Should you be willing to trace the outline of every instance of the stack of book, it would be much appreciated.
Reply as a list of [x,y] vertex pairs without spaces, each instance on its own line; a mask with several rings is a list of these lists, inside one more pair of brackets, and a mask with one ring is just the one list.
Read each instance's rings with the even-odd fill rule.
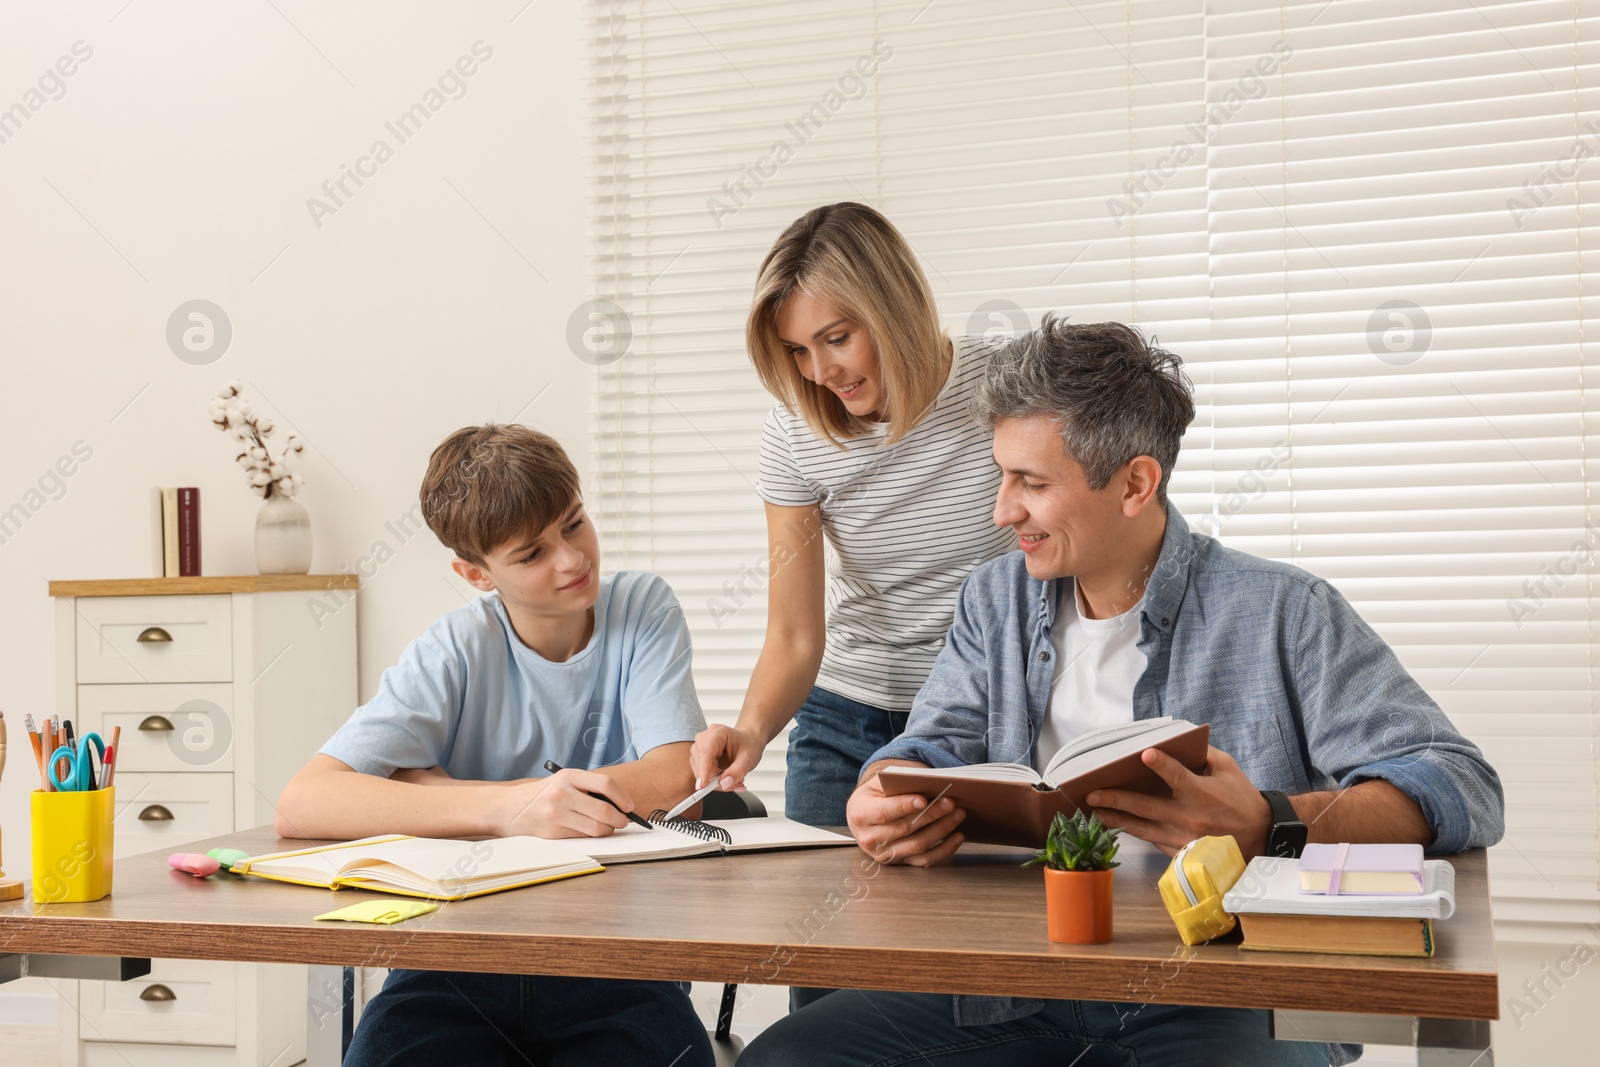
[[1446,860],[1423,861],[1420,845],[1308,845],[1300,860],[1257,856],[1222,901],[1225,909],[1239,917],[1243,936],[1242,949],[1367,955],[1432,956],[1435,949],[1434,922],[1448,919],[1454,910],[1454,870]]
[[199,576],[201,571],[199,489],[194,487],[158,487],[153,492],[152,554],[154,575],[158,577]]

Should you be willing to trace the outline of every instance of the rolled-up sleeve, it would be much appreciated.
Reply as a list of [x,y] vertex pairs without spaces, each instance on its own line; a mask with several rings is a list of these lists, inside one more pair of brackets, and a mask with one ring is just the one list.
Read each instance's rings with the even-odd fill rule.
[[1306,585],[1293,670],[1302,720],[1315,769],[1345,788],[1367,779],[1386,780],[1417,802],[1435,835],[1429,852],[1448,853],[1495,844],[1504,833],[1504,798],[1500,779],[1479,748],[1464,736],[1405,669],[1392,650],[1334,588],[1319,580]]

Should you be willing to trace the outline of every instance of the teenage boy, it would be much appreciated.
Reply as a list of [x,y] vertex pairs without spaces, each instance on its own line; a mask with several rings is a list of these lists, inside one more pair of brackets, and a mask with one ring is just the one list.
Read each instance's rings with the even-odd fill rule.
[[[1107,789],[1087,797],[1105,821],[1170,853],[1200,835],[1233,835],[1247,857],[1322,842],[1418,842],[1438,854],[1494,844],[1503,832],[1503,796],[1498,776],[1399,663],[1392,651],[1329,584],[1298,568],[1249,556],[1192,531],[1166,497],[1166,484],[1194,406],[1178,360],[1119,323],[1075,326],[1050,317],[993,361],[975,403],[994,433],[993,454],[1002,474],[993,521],[1018,533],[1020,550],[977,567],[963,586],[947,642],[913,706],[905,733],[870,757],[847,809],[858,844],[880,862],[927,866],[945,861],[961,846],[963,812],[949,802],[883,794],[876,772],[891,763],[950,767],[987,761],[1046,762],[1059,746],[1095,727],[1164,715],[1210,724],[1212,744],[1205,774],[1195,774],[1155,749],[1143,758],[1171,787],[1171,799]],[[1059,1063],[1316,1065],[1349,1063],[1359,1049],[1272,1039],[1264,1011],[1130,1003],[843,991],[832,993],[771,1027],[746,1050],[742,1065],[907,1063],[1030,1065]]]
[[[601,577],[597,537],[583,509],[577,472],[556,440],[526,427],[488,425],[457,430],[434,450],[420,493],[422,516],[443,544],[454,552],[453,570],[486,595],[436,621],[383,676],[376,696],[356,712],[283,790],[274,824],[285,837],[349,839],[385,833],[447,838],[530,835],[546,837],[604,836],[628,824],[623,812],[671,806],[693,790],[688,751],[704,721],[690,675],[690,640],[682,610],[663,579],[638,570]],[[362,1015],[345,1067],[426,1063],[576,1063],[710,1064],[711,1047],[683,986],[672,982],[394,970]],[[548,775],[546,759],[567,769]]]

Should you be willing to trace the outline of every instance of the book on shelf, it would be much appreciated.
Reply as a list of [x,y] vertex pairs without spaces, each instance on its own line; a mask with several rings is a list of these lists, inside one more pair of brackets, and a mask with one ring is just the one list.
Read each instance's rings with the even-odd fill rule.
[[554,839],[526,836],[472,841],[388,835],[251,857],[233,865],[233,872],[320,888],[356,888],[443,900],[457,900],[604,870],[603,864],[671,859],[705,854],[855,845],[850,837],[780,818],[699,821],[684,819],[662,820],[660,811],[651,817],[656,829],[646,830],[633,824],[606,837]]
[[179,575],[187,577],[201,575],[199,489],[195,487],[181,487],[177,490],[178,498],[178,543]]
[[200,493],[197,487],[158,487],[153,490],[151,539],[153,571],[156,577],[200,576],[201,572]]
[[163,556],[163,577],[176,577],[180,575],[180,564],[178,552],[178,490],[174,487],[162,487],[160,491],[162,503]]
[[163,489],[155,486],[152,490],[152,521],[150,531],[151,559],[152,575],[158,578],[166,576],[164,511],[163,502]]
[[1159,717],[1107,727],[1081,735],[1059,748],[1041,772],[1021,763],[986,763],[946,769],[904,766],[884,767],[878,776],[886,795],[916,793],[932,799],[945,797],[967,812],[960,828],[963,838],[976,842],[1041,848],[1055,814],[1087,810],[1086,796],[1096,789],[1123,789],[1156,796],[1171,796],[1165,782],[1142,761],[1141,754],[1147,748],[1158,748],[1194,772],[1201,773],[1206,766],[1210,726],[1168,717]]

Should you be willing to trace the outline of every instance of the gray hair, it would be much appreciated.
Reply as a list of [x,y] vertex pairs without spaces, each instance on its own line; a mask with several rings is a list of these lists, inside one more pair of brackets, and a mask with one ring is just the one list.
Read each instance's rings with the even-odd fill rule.
[[1091,489],[1102,490],[1116,471],[1136,456],[1150,456],[1162,471],[1156,500],[1166,504],[1166,489],[1184,431],[1195,415],[1191,383],[1181,370],[1182,361],[1174,354],[1150,344],[1137,329],[1116,322],[1076,325],[1047,313],[1038,329],[1016,339],[994,356],[974,399],[974,412],[992,430],[1000,420],[1041,416],[1059,422],[1066,453],[1083,467]]

